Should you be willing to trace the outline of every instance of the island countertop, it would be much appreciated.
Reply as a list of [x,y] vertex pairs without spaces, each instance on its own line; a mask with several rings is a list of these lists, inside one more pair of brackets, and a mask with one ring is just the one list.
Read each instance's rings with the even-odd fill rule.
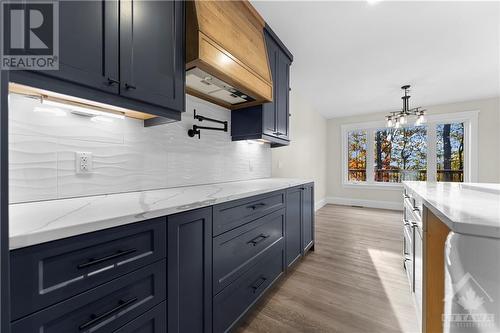
[[225,202],[292,187],[312,182],[311,180],[280,178],[261,179],[163,189],[112,194],[15,204],[9,205],[9,248],[14,249],[72,236],[127,224],[217,204]]
[[482,183],[460,183],[405,181],[404,184],[412,191],[421,198],[425,206],[432,211],[432,213],[442,220],[451,230],[458,233],[496,238],[500,238],[500,184]]

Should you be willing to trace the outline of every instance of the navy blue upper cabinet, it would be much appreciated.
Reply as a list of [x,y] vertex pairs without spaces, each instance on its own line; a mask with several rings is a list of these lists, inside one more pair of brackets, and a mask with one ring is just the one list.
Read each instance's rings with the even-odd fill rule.
[[277,82],[274,89],[275,93],[276,122],[277,132],[274,134],[281,139],[289,140],[289,92],[290,90],[289,77],[291,61],[284,51],[280,51],[278,56],[277,77]]
[[264,32],[266,43],[268,56],[273,82],[273,101],[268,103],[251,107],[235,110],[231,112],[232,119],[231,128],[233,141],[253,139],[262,139],[271,142],[272,147],[287,145],[289,144],[289,102],[290,80],[290,66],[293,60],[293,56],[267,24]]
[[121,94],[127,97],[177,110],[183,110],[185,101],[184,92],[184,53],[182,45],[184,44],[184,4],[180,1],[156,1],[120,0],[120,46]]
[[118,94],[120,86],[116,83],[119,79],[118,54],[118,22],[119,5],[117,1],[59,1],[59,12],[60,50],[59,54],[60,70],[46,71],[43,74],[101,90]]
[[167,244],[168,271],[167,276],[168,332],[172,333],[195,332],[211,332],[212,322],[211,310],[212,312],[212,207],[209,207],[168,216],[167,223],[168,239]]
[[277,123],[276,110],[276,103],[275,103],[277,95],[276,92],[278,69],[278,65],[279,57],[280,52],[278,46],[272,37],[267,33],[265,33],[267,50],[271,73],[273,80],[273,102],[262,104],[262,118],[263,123],[262,128],[262,132],[267,135],[274,136],[278,129]]
[[12,71],[11,81],[33,87],[81,98],[165,117],[180,121],[180,112],[185,111],[184,87],[185,83],[184,52],[184,1],[168,1],[102,0],[100,1],[59,1],[60,35],[59,42],[60,70],[42,71]]

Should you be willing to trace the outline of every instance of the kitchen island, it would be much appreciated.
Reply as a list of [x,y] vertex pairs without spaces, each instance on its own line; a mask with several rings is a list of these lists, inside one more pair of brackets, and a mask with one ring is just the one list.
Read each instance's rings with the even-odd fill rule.
[[500,184],[404,182],[404,211],[403,215],[404,231],[404,265],[409,278],[416,305],[422,332],[500,332]]

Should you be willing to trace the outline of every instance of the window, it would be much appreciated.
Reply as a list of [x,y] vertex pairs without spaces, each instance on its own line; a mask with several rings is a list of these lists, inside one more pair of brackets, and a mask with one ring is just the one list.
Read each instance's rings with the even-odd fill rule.
[[417,126],[394,129],[375,130],[374,158],[374,182],[400,182],[403,180],[426,180],[427,152],[427,131],[425,126]]
[[454,182],[477,181],[477,123],[478,111],[470,111],[451,114],[427,116],[426,124],[419,126],[410,126],[397,129],[391,128],[386,128],[383,121],[376,122],[342,125],[343,173],[342,179],[345,186],[365,186],[389,188],[398,188],[397,184],[404,180],[433,181],[450,181]]
[[449,123],[447,124],[438,124],[436,127],[437,140],[436,138],[437,170],[436,181],[442,181],[463,182],[464,156],[464,123]]
[[367,139],[367,135],[366,131],[353,131],[348,133],[348,177],[349,181],[366,181],[366,161]]

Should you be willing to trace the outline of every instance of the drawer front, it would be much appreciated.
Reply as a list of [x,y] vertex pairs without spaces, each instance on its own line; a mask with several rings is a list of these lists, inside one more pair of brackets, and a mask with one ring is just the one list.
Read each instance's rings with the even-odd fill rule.
[[264,254],[264,251],[283,238],[284,234],[285,210],[281,209],[270,214],[260,218],[245,225],[214,238],[213,243],[213,281],[214,285],[213,290],[215,295],[216,294],[246,271],[250,266]]
[[423,203],[420,197],[414,193],[414,192],[409,189],[405,187],[404,190],[403,197],[405,206],[408,206],[419,221],[421,219],[423,208]]
[[154,264],[147,266],[77,296],[12,323],[12,333],[37,333],[42,332],[46,333],[99,332],[112,332],[166,299],[166,260]]
[[273,211],[285,207],[285,197],[284,192],[273,192],[257,196],[225,203],[214,206],[213,214],[214,218],[213,225],[213,236],[219,235],[267,214]]
[[69,298],[136,269],[164,258],[166,254],[166,228],[165,217],[153,220],[100,231],[47,243],[12,251],[11,256],[11,289],[13,297],[11,303],[13,321],[38,310]]
[[229,330],[247,311],[260,297],[264,292],[282,273],[284,269],[284,254],[282,241],[280,241],[267,251],[266,255],[237,280],[213,298],[213,321],[214,333],[225,332]]
[[167,323],[166,302],[163,302],[154,308],[143,314],[129,323],[114,332],[115,333],[167,333]]

